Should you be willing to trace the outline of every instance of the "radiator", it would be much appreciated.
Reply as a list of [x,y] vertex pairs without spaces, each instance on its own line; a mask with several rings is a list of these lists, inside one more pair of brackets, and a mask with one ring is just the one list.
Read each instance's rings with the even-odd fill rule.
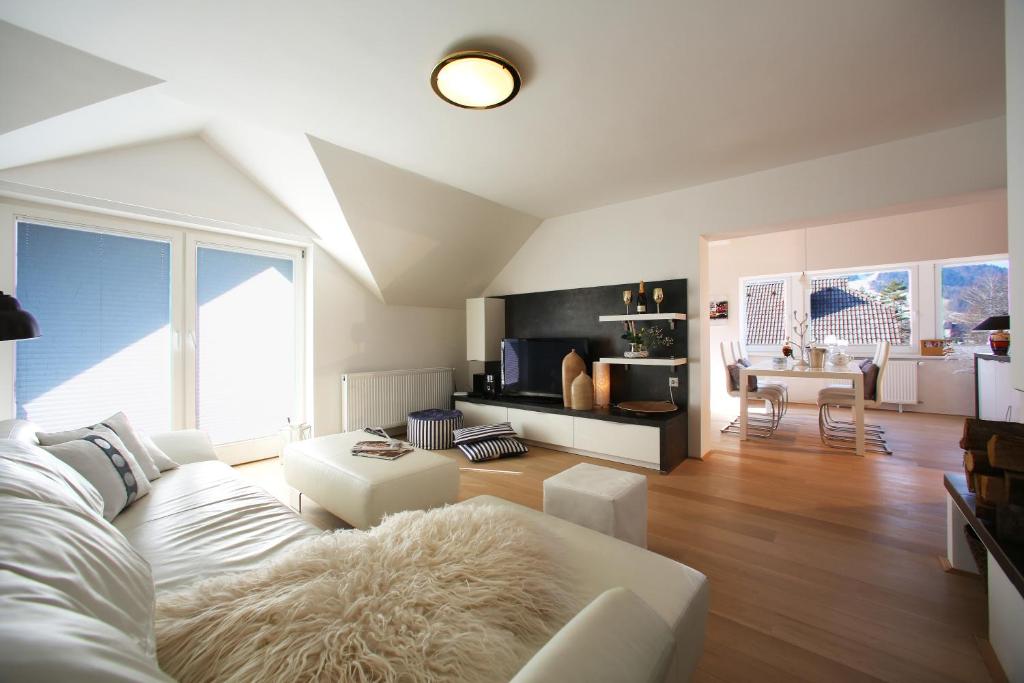
[[454,368],[428,368],[423,369],[354,373],[342,375],[342,427],[345,432],[370,427],[392,428],[405,425],[410,412],[433,408],[450,408],[454,389]]
[[918,361],[889,359],[882,384],[882,401],[886,403],[901,404],[916,404],[918,400]]

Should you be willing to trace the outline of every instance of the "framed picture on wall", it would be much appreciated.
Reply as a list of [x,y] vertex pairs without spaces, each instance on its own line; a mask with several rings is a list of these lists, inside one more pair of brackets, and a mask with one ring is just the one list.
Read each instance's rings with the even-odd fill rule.
[[728,319],[728,300],[722,300],[716,301],[714,300],[710,302],[710,307],[709,316],[711,320],[723,320]]

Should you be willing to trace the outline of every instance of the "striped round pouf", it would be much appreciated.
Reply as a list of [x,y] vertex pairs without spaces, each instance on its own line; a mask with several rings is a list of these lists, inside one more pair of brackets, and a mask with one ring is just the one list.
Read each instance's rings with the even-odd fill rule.
[[463,427],[463,414],[457,410],[429,409],[408,414],[407,439],[412,445],[421,449],[438,450],[448,449],[454,447],[453,436],[453,430]]

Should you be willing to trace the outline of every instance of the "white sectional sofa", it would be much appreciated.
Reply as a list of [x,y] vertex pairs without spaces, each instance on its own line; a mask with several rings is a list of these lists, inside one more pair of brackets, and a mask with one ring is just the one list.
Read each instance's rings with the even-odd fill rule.
[[[202,432],[184,431],[152,436],[157,445],[182,466],[153,481],[152,491],[108,523],[88,505],[96,491],[70,468],[33,444],[35,429],[22,421],[0,422],[0,618],[0,678],[7,680],[102,682],[168,681],[156,662],[152,618],[155,595],[213,574],[251,568],[295,543],[320,532],[261,489],[243,481],[228,465],[217,461],[208,438]],[[550,681],[685,681],[692,674],[701,653],[708,607],[707,578],[693,569],[627,543],[488,495],[459,504],[512,506],[537,519],[563,542],[564,568],[592,601],[533,657],[514,679],[518,683]]]

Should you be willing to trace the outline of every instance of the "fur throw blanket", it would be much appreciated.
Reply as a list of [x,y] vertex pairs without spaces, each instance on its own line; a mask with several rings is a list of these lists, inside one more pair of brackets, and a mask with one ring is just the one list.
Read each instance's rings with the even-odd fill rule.
[[159,663],[166,672],[184,682],[215,681],[329,681],[376,682],[507,681],[577,610],[580,603],[552,559],[553,547],[544,532],[515,511],[493,507],[460,505],[424,512],[404,512],[387,517],[381,525],[368,531],[338,531],[300,542],[263,567],[245,573],[216,576],[158,600],[156,625]]

